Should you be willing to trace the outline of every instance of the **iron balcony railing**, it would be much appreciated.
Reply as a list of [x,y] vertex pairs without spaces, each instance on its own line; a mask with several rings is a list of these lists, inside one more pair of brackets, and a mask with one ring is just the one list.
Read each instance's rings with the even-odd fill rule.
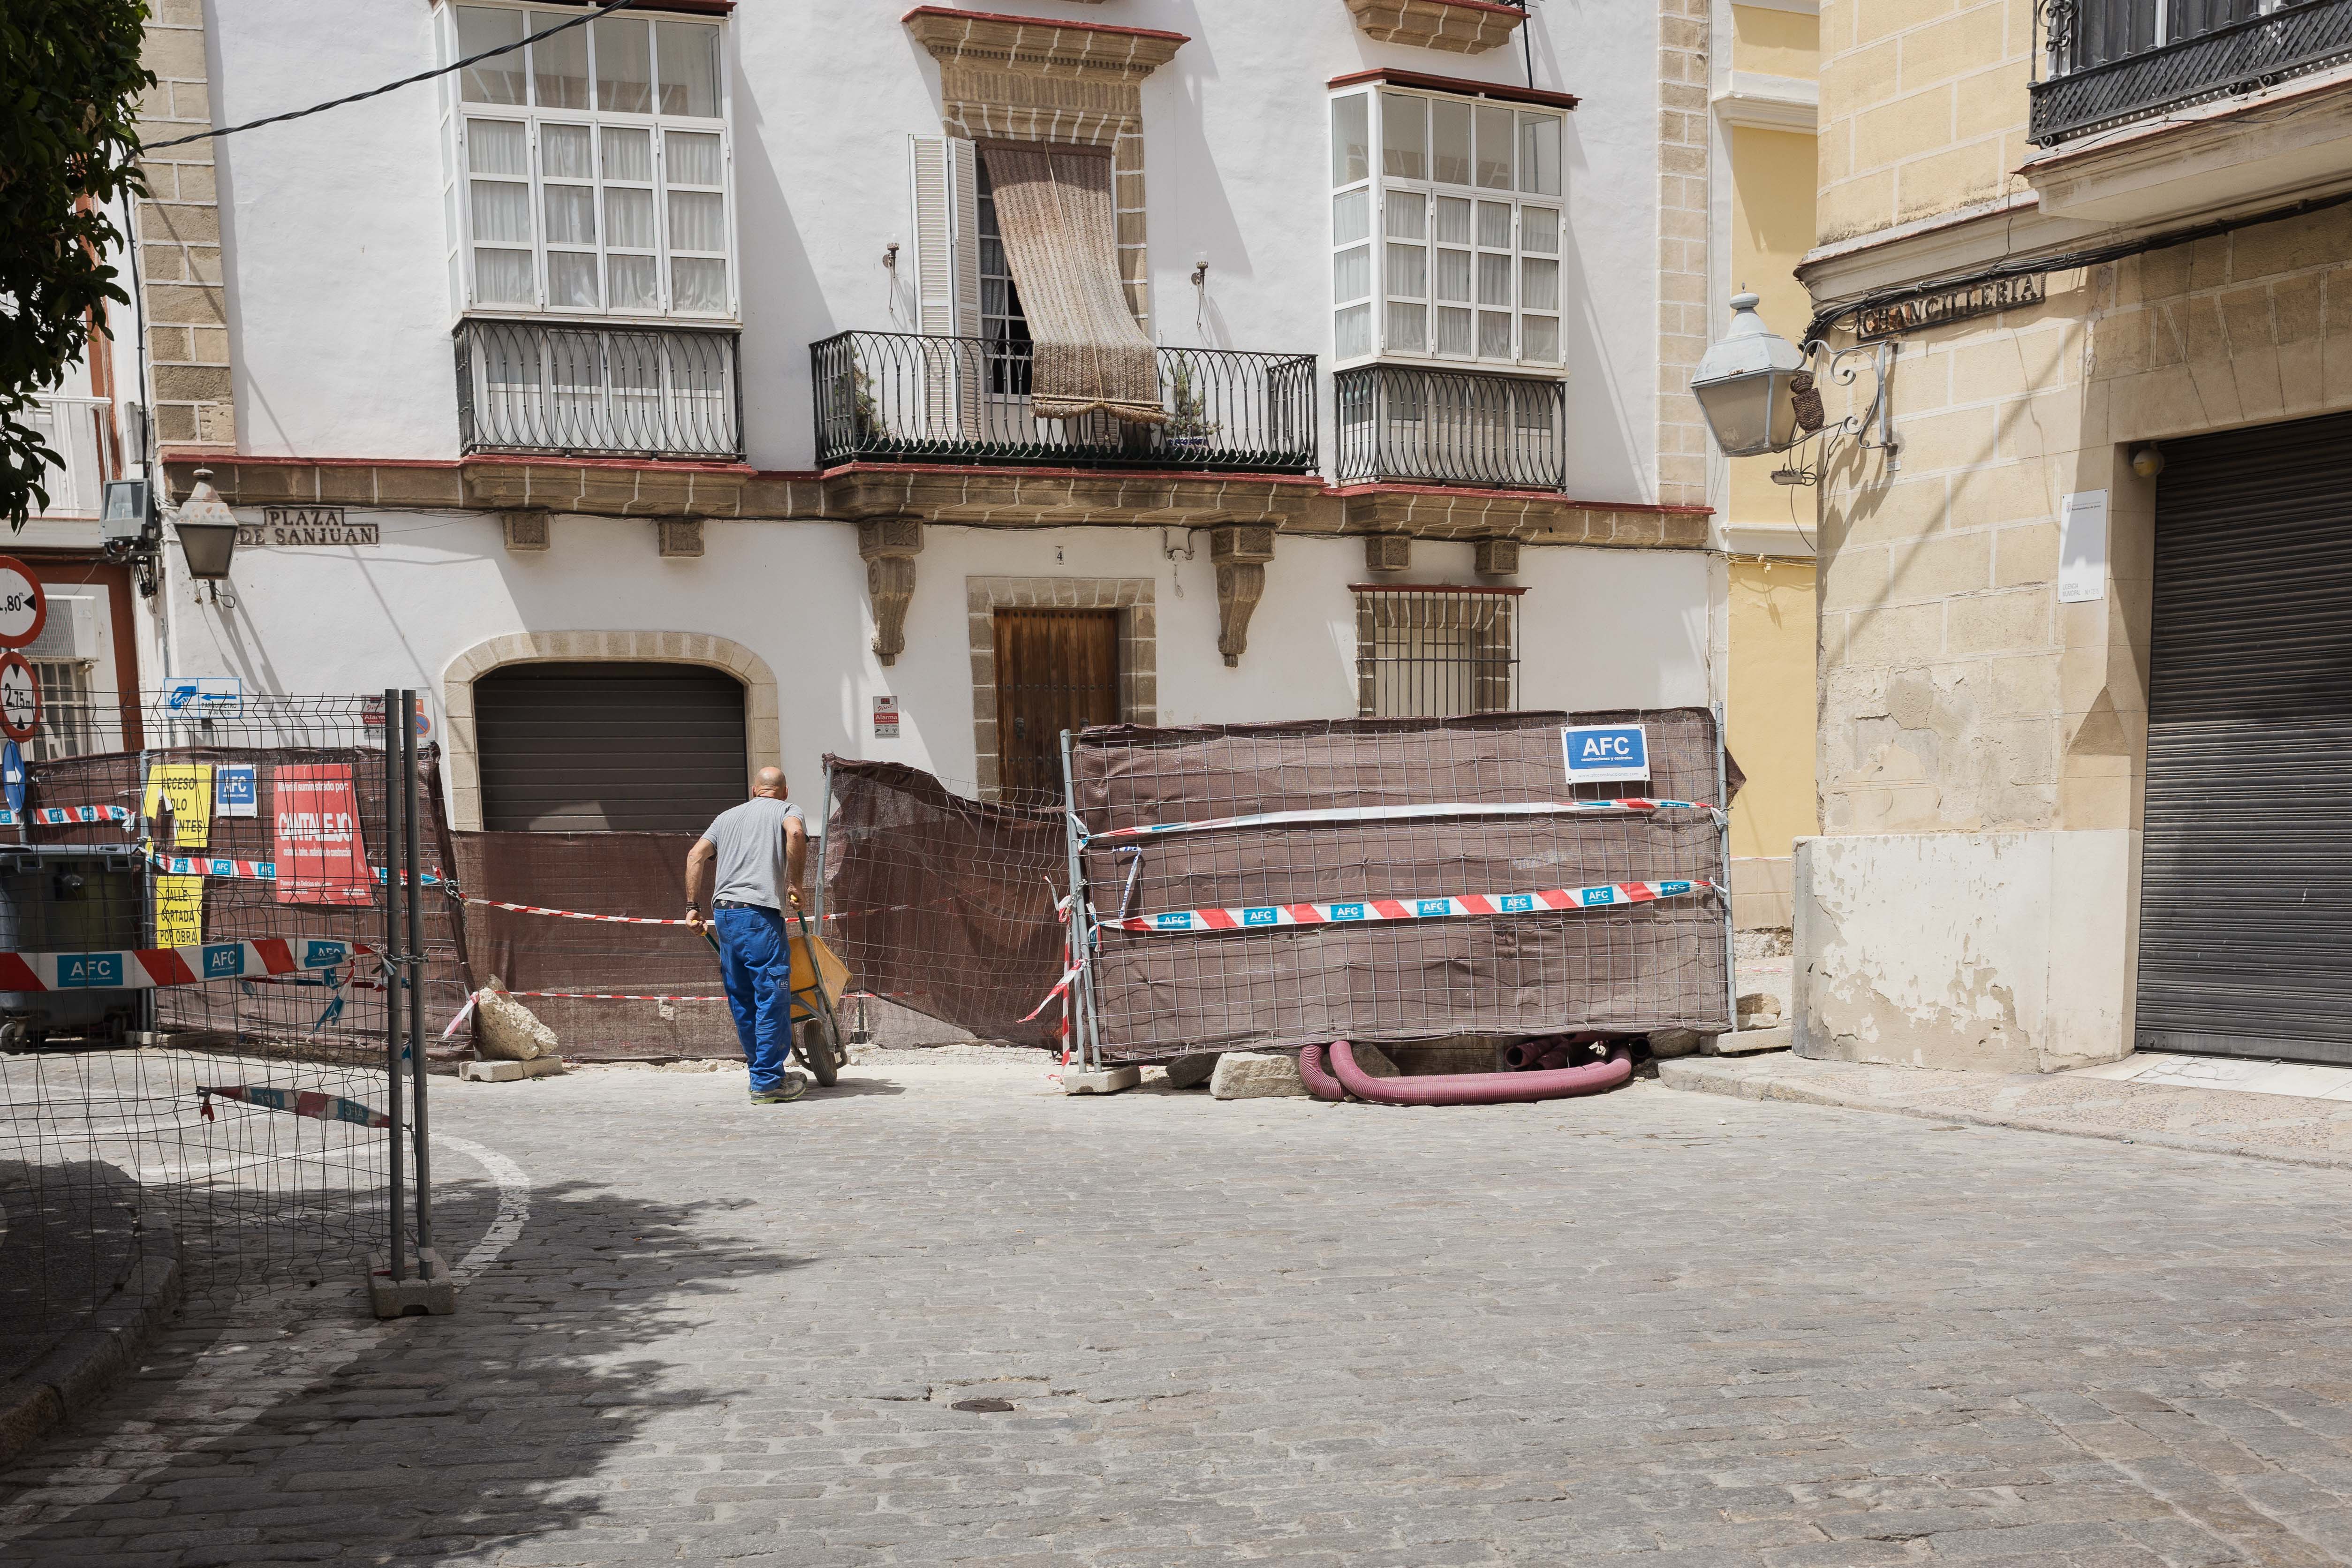
[[2254,89],[2352,60],[2352,0],[2037,0],[2036,79],[2031,85],[2029,139],[2042,146]]
[[1339,481],[1405,480],[1533,489],[1566,488],[1565,384],[1562,381],[1467,371],[1381,364],[1338,372],[1334,377]]
[[1159,425],[1123,422],[1102,413],[1066,420],[1038,416],[1031,405],[1032,344],[973,338],[849,331],[812,345],[817,454],[824,466],[851,460],[1310,472],[1318,462],[1315,357],[1178,347],[1158,349],[1160,399],[1170,418]]
[[733,329],[662,328],[468,318],[454,332],[463,450],[740,460],[743,458],[739,332]]

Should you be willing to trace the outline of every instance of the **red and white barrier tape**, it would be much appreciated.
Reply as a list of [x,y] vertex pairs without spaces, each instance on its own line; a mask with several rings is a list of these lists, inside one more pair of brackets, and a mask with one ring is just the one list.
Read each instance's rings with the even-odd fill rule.
[[274,1086],[236,1085],[233,1086],[198,1086],[201,1113],[204,1121],[216,1120],[210,1102],[213,1096],[258,1108],[275,1110],[321,1121],[339,1121],[373,1129],[386,1129],[391,1125],[388,1116],[360,1101],[319,1091],[291,1089]]
[[120,950],[78,952],[0,952],[0,992],[47,992],[74,989],[155,988],[335,968],[375,948],[350,942],[312,939],[262,939],[143,950]]
[[691,923],[684,919],[666,919],[593,913],[468,897],[464,901],[469,905],[499,909],[505,910],[597,922],[681,927]]
[[1646,812],[1666,809],[1713,810],[1706,803],[1632,797],[1610,799],[1517,803],[1449,803],[1397,806],[1298,809],[1212,819],[1129,826],[1086,835],[1088,842],[1240,828],[1307,824],[1417,820],[1444,817],[1572,815],[1613,812]]
[[516,996],[568,999],[622,1000],[664,1003],[722,1003],[730,1000],[724,995],[653,994],[591,993],[569,991],[514,991],[506,994]]
[[73,806],[29,808],[20,811],[0,806],[0,826],[36,825],[50,826],[111,822],[127,825],[137,820],[139,814],[127,807],[111,805],[82,805]]
[[1018,1021],[1024,1023],[1033,1021],[1056,1000],[1065,996],[1082,972],[1078,967],[1073,967],[1063,973],[1045,996],[1032,1012]]
[[1627,906],[1716,889],[1711,882],[1681,879],[1600,885],[1517,893],[1399,899],[1381,898],[1341,901],[1167,911],[1102,922],[1105,928],[1135,932],[1173,933],[1483,916],[1549,913],[1565,910]]

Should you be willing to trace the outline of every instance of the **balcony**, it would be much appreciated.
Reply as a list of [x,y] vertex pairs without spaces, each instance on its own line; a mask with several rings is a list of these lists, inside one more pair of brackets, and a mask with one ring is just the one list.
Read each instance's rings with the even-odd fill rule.
[[1565,382],[1488,373],[1381,364],[1338,372],[1334,376],[1339,479],[1342,484],[1390,481],[1559,490],[1566,480]]
[[737,461],[743,458],[739,333],[733,329],[642,327],[467,319],[454,332],[462,451]]
[[847,331],[812,345],[817,454],[822,468],[854,462],[1025,466],[1304,474],[1318,465],[1315,357],[1201,349],[1159,349],[1160,399],[1170,418],[1159,426],[1126,423],[1100,414],[1072,419],[1039,418],[1031,407],[1032,345],[973,338]]
[[2041,146],[2262,88],[2352,60],[2352,0],[2298,0],[2265,6],[2263,0],[2036,0],[2041,45],[2037,57],[2048,74],[2032,83],[2029,140]]

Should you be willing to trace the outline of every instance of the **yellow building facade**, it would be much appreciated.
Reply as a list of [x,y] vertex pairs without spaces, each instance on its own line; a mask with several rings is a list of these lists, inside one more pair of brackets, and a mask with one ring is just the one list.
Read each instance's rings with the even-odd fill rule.
[[2336,605],[2352,583],[2352,516],[2331,473],[2352,411],[2352,76],[2328,30],[2352,23],[2352,0],[2185,18],[2151,0],[2079,0],[2066,7],[1928,0],[1825,0],[1821,12],[1818,237],[1801,274],[1827,340],[1885,363],[1831,391],[1829,415],[1859,414],[1884,386],[1894,448],[1842,444],[1818,487],[1821,836],[1799,840],[1793,886],[1796,1048],[1816,1058],[2002,1070],[2053,1070],[2150,1048],[2352,1060],[2352,982],[2344,978],[2336,878],[2352,867],[2352,816],[2324,805],[2335,767],[2352,752],[2352,639]]
[[[1726,742],[1748,780],[1731,807],[1731,872],[1735,924],[1742,931],[1773,933],[1790,929],[1792,843],[1816,831],[1813,518],[1811,493],[1771,480],[1776,458],[1746,458],[1726,462],[1719,494],[1728,562],[1728,665]],[[1733,293],[1754,291],[1767,318],[1793,332],[1810,314],[1810,300],[1795,272],[1813,243],[1819,16],[1813,0],[1781,0],[1775,4],[1720,4],[1716,7],[1712,101],[1718,167],[1727,173],[1714,193],[1717,268],[1711,289],[1716,321]]]

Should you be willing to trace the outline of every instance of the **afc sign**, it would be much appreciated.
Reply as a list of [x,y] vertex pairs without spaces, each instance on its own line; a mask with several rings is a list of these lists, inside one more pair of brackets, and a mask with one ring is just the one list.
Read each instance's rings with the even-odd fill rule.
[[1567,727],[1562,731],[1567,780],[1571,784],[1585,783],[1646,781],[1650,775],[1644,725],[1622,725]]

